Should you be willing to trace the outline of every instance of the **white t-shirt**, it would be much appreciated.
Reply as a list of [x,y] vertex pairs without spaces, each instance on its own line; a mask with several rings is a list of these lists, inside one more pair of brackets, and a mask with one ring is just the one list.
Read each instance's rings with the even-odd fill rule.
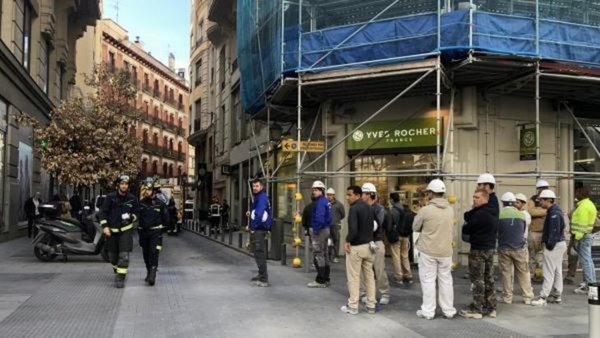
[[38,216],[39,214],[39,210],[38,208],[40,203],[38,202],[40,201],[34,198],[32,199],[35,206],[35,215]]
[[524,236],[525,239],[529,238],[528,237],[528,232],[529,226],[531,222],[532,218],[528,211],[526,210],[524,210],[520,211],[524,214],[526,222],[526,226]]

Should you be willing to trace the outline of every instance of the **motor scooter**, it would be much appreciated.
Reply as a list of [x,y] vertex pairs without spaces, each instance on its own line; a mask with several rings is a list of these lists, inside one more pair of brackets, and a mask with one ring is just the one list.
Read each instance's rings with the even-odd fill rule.
[[109,261],[107,242],[105,237],[102,233],[102,227],[94,218],[89,206],[85,206],[81,216],[81,221],[71,218],[63,218],[57,217],[58,213],[58,206],[53,204],[42,204],[39,208],[43,216],[42,218],[37,220],[35,225],[39,230],[37,236],[33,239],[34,254],[40,261],[47,262],[54,260],[57,256],[62,256],[65,261],[69,255],[96,255],[100,254],[105,261]]

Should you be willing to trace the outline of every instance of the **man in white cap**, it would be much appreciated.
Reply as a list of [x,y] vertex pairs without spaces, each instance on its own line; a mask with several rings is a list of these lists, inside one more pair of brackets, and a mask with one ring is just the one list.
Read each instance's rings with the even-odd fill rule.
[[334,264],[339,262],[338,256],[339,252],[341,224],[341,220],[345,218],[345,209],[342,203],[337,200],[335,195],[336,193],[333,188],[328,188],[326,192],[328,201],[329,200],[332,217],[332,221],[330,227],[330,231],[331,245],[329,245],[329,258]]
[[454,317],[457,312],[453,304],[453,282],[451,270],[453,250],[451,245],[454,229],[454,211],[444,196],[446,189],[445,184],[440,179],[434,179],[427,186],[426,193],[430,203],[419,210],[413,221],[413,230],[420,234],[416,244],[420,254],[418,271],[423,295],[422,307],[416,313],[419,318],[430,319],[435,318],[436,302],[436,281],[439,294],[439,304],[445,317],[450,318]]
[[507,304],[511,304],[513,299],[513,289],[514,281],[513,277],[516,276],[523,293],[523,300],[525,304],[531,304],[534,295],[530,279],[528,265],[528,254],[525,237],[524,237],[526,220],[524,214],[514,206],[517,200],[514,194],[509,191],[503,194],[501,199],[503,206],[499,216],[500,220],[498,230],[498,263],[500,271],[502,284],[502,297],[498,300]]
[[532,301],[531,305],[536,306],[544,306],[548,303],[555,303],[559,304],[562,302],[561,297],[563,289],[562,268],[562,261],[567,248],[564,233],[565,226],[563,212],[556,203],[556,194],[551,190],[547,189],[542,191],[538,196],[542,207],[548,211],[543,225],[542,243],[544,247],[544,261],[543,265],[544,279],[539,299]]
[[532,220],[531,216],[527,210],[527,203],[528,199],[525,195],[521,193],[516,193],[518,194],[515,194],[516,201],[514,204],[515,208],[516,208],[522,212],[525,217],[526,228],[525,231],[524,236],[527,240],[528,236],[529,228]]
[[330,267],[328,263],[327,252],[327,244],[330,232],[329,227],[331,223],[331,214],[329,204],[325,196],[325,184],[318,180],[313,182],[312,189],[312,196],[314,199],[312,210],[312,216],[309,230],[312,244],[314,263],[317,273],[315,281],[308,283],[306,287],[313,288],[324,288],[329,286],[330,280]]
[[496,183],[494,176],[488,173],[484,173],[479,176],[477,180],[477,189],[484,189],[488,194],[489,198],[487,203],[492,207],[497,209],[496,217],[498,217],[500,208],[498,199],[494,191]]
[[547,181],[539,179],[536,183],[536,194],[532,196],[528,202],[527,209],[532,218],[532,220],[529,228],[528,243],[530,266],[530,274],[532,281],[541,282],[541,279],[536,277],[535,273],[537,269],[541,268],[543,260],[542,254],[543,250],[542,243],[542,237],[543,227],[547,211],[541,206],[541,202],[538,197],[541,192],[549,188],[549,184]]

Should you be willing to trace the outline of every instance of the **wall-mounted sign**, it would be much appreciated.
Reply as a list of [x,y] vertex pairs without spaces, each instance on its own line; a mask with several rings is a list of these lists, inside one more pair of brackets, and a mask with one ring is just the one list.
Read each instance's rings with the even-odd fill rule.
[[[377,149],[411,148],[430,147],[435,147],[437,142],[436,123],[436,118],[415,118],[406,120],[399,125],[400,121],[380,121],[368,123],[352,133],[346,143],[348,150]],[[347,132],[351,132],[358,124],[347,124],[346,128]],[[442,136],[444,131],[440,130]],[[441,125],[443,129],[443,123]]]
[[520,161],[536,160],[536,128],[524,128],[520,130]]
[[322,141],[301,141],[300,146],[298,146],[298,140],[288,139],[282,142],[282,150],[286,152],[295,152],[299,151],[314,152],[325,152],[325,143]]
[[224,175],[231,175],[231,166],[227,165],[222,165],[221,168],[221,173]]

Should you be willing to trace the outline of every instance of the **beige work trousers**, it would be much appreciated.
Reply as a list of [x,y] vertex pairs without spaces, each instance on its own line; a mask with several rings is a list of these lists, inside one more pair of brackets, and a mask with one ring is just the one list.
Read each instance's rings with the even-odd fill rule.
[[358,309],[361,283],[365,285],[367,297],[367,307],[371,308],[375,308],[376,301],[375,296],[375,280],[373,268],[374,259],[375,259],[374,255],[370,250],[368,244],[362,244],[364,245],[352,246],[350,252],[346,254],[346,265],[347,285],[349,293],[348,303],[348,307],[354,309]]
[[[389,297],[390,295],[390,287],[388,277],[385,268],[385,245],[383,241],[378,241],[374,243],[379,247],[375,255],[373,267],[375,276],[376,284],[376,288],[382,296]],[[361,279],[361,294],[365,294],[365,285],[364,280]]]
[[398,282],[405,280],[412,280],[412,275],[411,268],[409,258],[409,251],[411,247],[410,241],[410,237],[400,237],[399,241],[395,243],[389,245],[391,253],[392,261],[392,265],[394,272],[394,279]]
[[506,249],[498,250],[498,260],[501,276],[501,280],[503,288],[502,299],[507,303],[512,303],[513,293],[514,276],[516,275],[520,288],[521,288],[524,301],[529,301],[533,299],[534,295],[533,289],[531,283],[530,275],[528,266],[529,262],[529,257],[527,248],[523,248],[519,249]]

